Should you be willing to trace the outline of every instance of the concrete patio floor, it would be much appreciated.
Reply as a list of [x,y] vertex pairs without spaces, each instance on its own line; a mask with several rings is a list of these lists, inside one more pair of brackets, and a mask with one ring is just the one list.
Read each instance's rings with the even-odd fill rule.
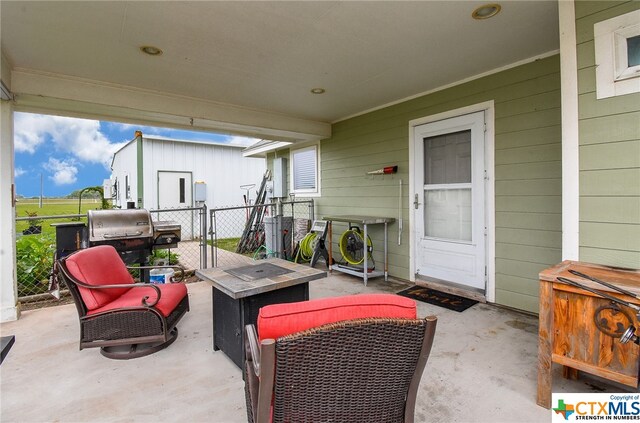
[[[129,361],[110,360],[101,356],[97,349],[78,350],[79,326],[74,304],[24,312],[18,321],[0,325],[2,335],[16,335],[16,343],[0,367],[0,421],[8,422],[245,422],[246,416],[241,372],[223,352],[212,350],[211,289],[206,281],[188,284],[191,310],[179,324],[179,340],[159,353]],[[439,320],[434,345],[419,389],[416,422],[549,422],[552,412],[536,405],[537,318],[485,304],[478,304],[461,313],[418,302],[419,317],[435,314]],[[327,278],[309,283],[312,298],[376,292],[398,292],[407,286],[395,282],[385,282],[380,278],[369,281],[368,287],[364,287],[360,279],[339,273]],[[576,381],[562,379],[560,366],[554,368],[554,392],[629,392],[629,388],[609,384],[583,375]]]

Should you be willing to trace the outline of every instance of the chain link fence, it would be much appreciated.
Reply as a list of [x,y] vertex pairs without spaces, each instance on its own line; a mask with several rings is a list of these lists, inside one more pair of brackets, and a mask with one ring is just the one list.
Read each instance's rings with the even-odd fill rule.
[[[72,222],[87,225],[87,214],[69,214],[53,216],[29,216],[16,218],[16,266],[18,298],[22,309],[29,309],[61,304],[48,292],[50,279],[56,252],[56,224]],[[179,264],[185,268],[188,275],[193,273],[195,269],[207,267],[207,206],[193,208],[150,210],[153,221],[170,221],[181,225],[181,241],[174,249],[153,249],[150,259],[151,263]],[[61,287],[62,301],[71,301],[65,287]]]
[[[309,200],[212,209],[209,213],[206,206],[189,208],[150,210],[153,222],[175,222],[181,226],[181,240],[174,249],[153,249],[150,259],[151,263],[179,264],[192,274],[196,269],[216,266],[241,265],[255,259],[274,257],[292,259],[296,245],[308,231],[314,216],[314,202]],[[56,233],[55,224],[70,222],[87,224],[87,214],[69,214],[53,216],[30,216],[16,218],[16,262],[18,297],[23,309],[28,309],[61,304],[48,293],[50,278],[56,251]],[[62,300],[70,300],[65,289],[61,287]]]
[[252,260],[273,257],[292,259],[296,245],[308,231],[311,223],[314,218],[314,200],[303,201],[281,202],[253,205],[212,209],[210,213],[210,241],[212,267],[219,267],[245,264]]
[[186,272],[193,273],[197,268],[207,268],[207,250],[206,245],[207,223],[207,208],[205,204],[201,207],[172,209],[150,210],[153,222],[173,222],[181,225],[181,241],[177,244],[177,248],[169,249],[154,249],[151,258],[157,262],[162,261],[167,264],[178,264],[185,268]]
[[[56,234],[55,225],[59,223],[77,222],[86,224],[87,216],[80,214],[69,214],[54,216],[33,216],[16,218],[16,268],[18,299],[24,309],[36,308],[60,302],[47,293],[56,250]],[[63,299],[67,293],[63,291]]]

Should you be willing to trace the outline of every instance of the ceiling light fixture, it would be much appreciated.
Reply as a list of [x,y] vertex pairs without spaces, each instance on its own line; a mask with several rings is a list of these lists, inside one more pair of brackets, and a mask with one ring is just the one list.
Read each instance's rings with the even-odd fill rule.
[[163,51],[159,48],[152,46],[141,46],[140,49],[143,53],[153,56],[158,56],[163,54]]
[[313,94],[321,94],[325,93],[325,89],[321,88],[313,88],[309,91]]
[[498,14],[501,10],[501,6],[498,4],[486,4],[475,9],[472,14],[472,17],[477,20],[481,20],[490,18]]

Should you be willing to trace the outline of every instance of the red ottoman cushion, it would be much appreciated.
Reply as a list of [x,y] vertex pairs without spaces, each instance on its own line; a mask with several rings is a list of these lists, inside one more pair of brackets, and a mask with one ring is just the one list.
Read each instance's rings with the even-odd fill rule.
[[[126,307],[137,307],[142,306],[142,298],[148,295],[147,303],[153,303],[157,297],[156,291],[150,287],[141,287],[130,289],[118,298],[107,304],[99,308],[89,311],[86,315],[91,315],[110,310]],[[155,285],[160,289],[161,293],[160,301],[154,306],[163,316],[167,317],[187,294],[187,289],[185,284],[181,283],[172,283],[174,284]]]
[[257,321],[257,328],[260,341],[267,339],[274,339],[304,330],[335,322],[364,318],[400,318],[415,319],[417,315],[415,301],[408,298],[390,294],[364,294],[350,296],[326,298],[300,302],[269,305],[261,308]]

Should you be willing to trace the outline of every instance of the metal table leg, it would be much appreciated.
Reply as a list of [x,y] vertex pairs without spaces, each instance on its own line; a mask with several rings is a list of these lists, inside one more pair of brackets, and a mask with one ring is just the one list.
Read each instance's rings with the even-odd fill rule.
[[366,223],[362,226],[364,226],[364,259],[363,278],[365,288],[367,286],[368,278],[368,228],[367,230],[368,225]]
[[384,278],[385,282],[388,281],[388,255],[387,240],[388,236],[387,232],[388,228],[388,225],[385,221],[384,226]]

